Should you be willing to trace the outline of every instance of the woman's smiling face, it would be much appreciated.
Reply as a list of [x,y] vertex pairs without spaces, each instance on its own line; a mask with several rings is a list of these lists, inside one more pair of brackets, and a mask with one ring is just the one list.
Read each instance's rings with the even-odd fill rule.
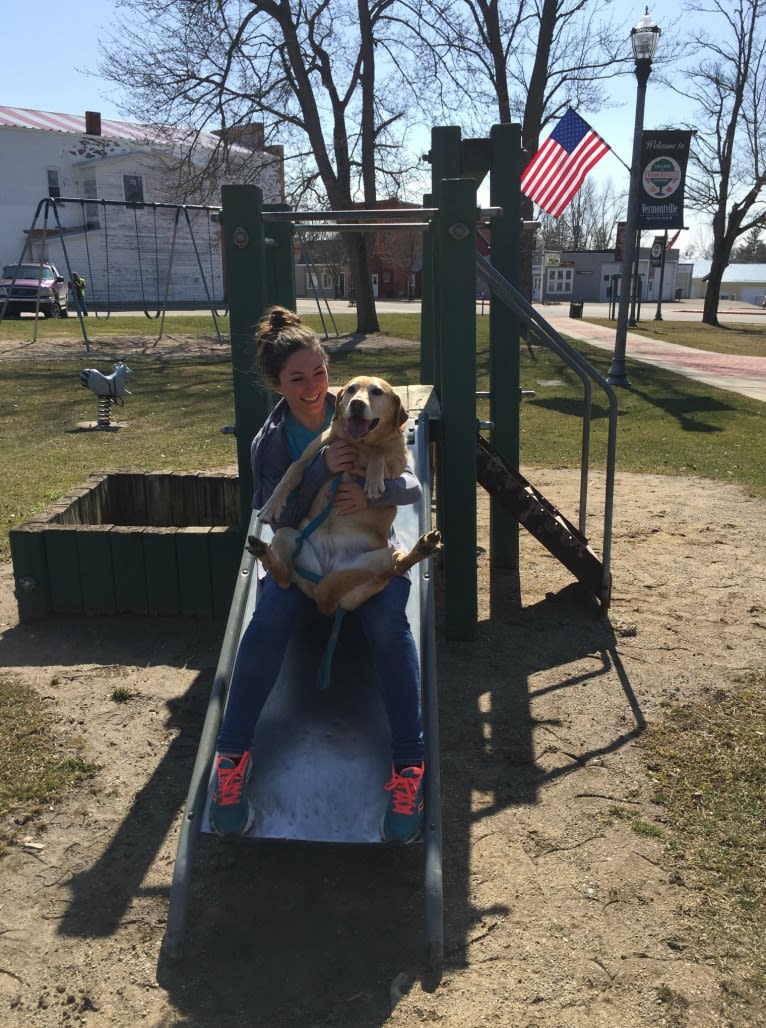
[[326,407],[326,397],[328,390],[328,378],[327,367],[322,354],[310,348],[303,348],[292,353],[287,359],[280,373],[277,388],[284,397],[291,411],[300,423],[311,430],[321,428],[324,422]]

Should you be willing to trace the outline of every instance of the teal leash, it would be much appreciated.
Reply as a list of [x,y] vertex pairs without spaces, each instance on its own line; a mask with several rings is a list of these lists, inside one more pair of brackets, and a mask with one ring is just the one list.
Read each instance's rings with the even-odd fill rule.
[[342,623],[343,617],[345,613],[344,609],[338,604],[335,612],[332,629],[328,640],[319,670],[317,678],[317,688],[323,691],[328,689],[331,683],[331,674],[333,658]]
[[321,576],[315,573],[299,567],[296,562],[305,541],[327,518],[330,514],[336,493],[342,477],[342,473],[338,473],[331,483],[329,500],[326,506],[302,531],[297,538],[293,558],[293,565],[301,576],[317,585],[321,580]]

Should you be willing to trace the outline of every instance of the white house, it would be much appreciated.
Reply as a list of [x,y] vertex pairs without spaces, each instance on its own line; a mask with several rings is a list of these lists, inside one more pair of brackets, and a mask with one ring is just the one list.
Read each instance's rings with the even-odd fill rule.
[[[88,303],[107,310],[135,304],[153,309],[164,304],[222,302],[223,292],[220,232],[211,208],[220,208],[220,186],[228,182],[254,182],[262,188],[266,204],[284,200],[284,168],[281,147],[264,147],[262,125],[242,126],[228,135],[225,147],[219,134],[197,133],[190,147],[191,134],[171,128],[102,119],[97,111],[80,116],[0,106],[0,163],[3,185],[0,195],[0,265],[20,260],[50,259],[66,277],[73,270],[86,277]],[[216,172],[202,174],[216,160]]]
[[[729,300],[736,300],[761,306],[766,302],[766,264],[743,264],[733,263],[728,265],[723,274],[720,292],[720,299]],[[709,275],[712,264],[711,260],[694,261],[691,276],[690,296],[700,298],[706,295]]]

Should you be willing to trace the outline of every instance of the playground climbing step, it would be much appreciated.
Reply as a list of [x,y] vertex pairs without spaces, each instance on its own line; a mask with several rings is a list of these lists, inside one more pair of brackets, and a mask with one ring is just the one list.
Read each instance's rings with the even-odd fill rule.
[[603,603],[602,588],[603,565],[589,545],[588,541],[574,525],[513,467],[482,436],[477,436],[477,481],[489,494],[497,499],[519,522],[529,532],[592,593]]

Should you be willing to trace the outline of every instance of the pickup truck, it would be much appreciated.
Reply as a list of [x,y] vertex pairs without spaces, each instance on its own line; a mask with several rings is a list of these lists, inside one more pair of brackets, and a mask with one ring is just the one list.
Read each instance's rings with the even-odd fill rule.
[[23,313],[34,313],[38,310],[46,318],[68,316],[68,286],[53,264],[46,262],[29,262],[21,264],[12,264],[4,266],[0,278],[0,317],[17,318]]

